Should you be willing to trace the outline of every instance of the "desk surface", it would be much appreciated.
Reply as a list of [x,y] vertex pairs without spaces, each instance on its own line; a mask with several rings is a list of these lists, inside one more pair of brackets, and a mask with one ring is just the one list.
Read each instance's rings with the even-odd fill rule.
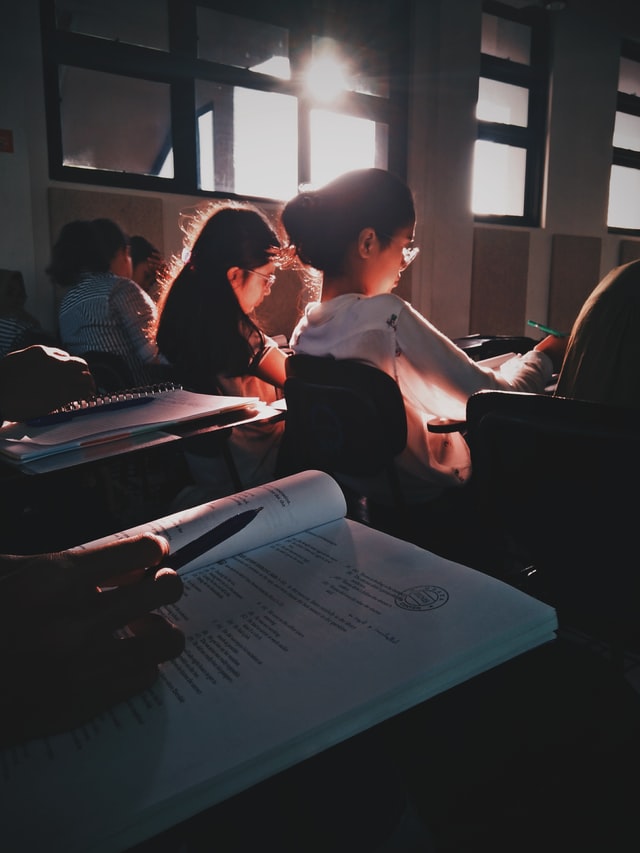
[[167,514],[177,491],[187,484],[188,478],[180,443],[195,436],[218,435],[222,438],[234,428],[242,429],[245,425],[275,422],[284,419],[284,411],[263,404],[257,405],[179,424],[160,430],[35,460],[19,465],[0,459],[0,553],[35,553],[70,547]]
[[277,421],[284,417],[284,412],[279,408],[270,406],[264,403],[257,403],[243,408],[184,422],[160,429],[142,433],[113,441],[108,441],[85,448],[72,450],[17,464],[0,457],[0,477],[4,479],[17,475],[36,475],[59,471],[103,461],[117,456],[155,448],[170,442],[244,426],[248,424]]

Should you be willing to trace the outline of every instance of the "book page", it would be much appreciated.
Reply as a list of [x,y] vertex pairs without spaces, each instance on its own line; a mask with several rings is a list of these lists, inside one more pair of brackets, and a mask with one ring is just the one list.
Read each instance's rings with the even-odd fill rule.
[[501,365],[515,357],[517,353],[511,352],[483,359],[477,361],[477,364],[483,367],[488,367],[495,370],[499,369]]
[[152,532],[161,535],[169,541],[172,553],[228,520],[247,510],[259,509],[258,514],[242,529],[213,548],[208,548],[196,559],[191,561],[182,571],[186,571],[277,540],[324,523],[345,517],[346,507],[343,492],[332,477],[320,471],[306,471],[154,520],[79,546],[83,548],[100,543],[123,539],[142,532]]
[[185,595],[165,611],[188,635],[183,656],[162,666],[159,684],[70,734],[36,741],[0,754],[2,811],[0,830],[7,849],[46,849],[48,853],[115,853],[482,671],[553,638],[557,622],[553,609],[503,583],[344,518],[185,573]]

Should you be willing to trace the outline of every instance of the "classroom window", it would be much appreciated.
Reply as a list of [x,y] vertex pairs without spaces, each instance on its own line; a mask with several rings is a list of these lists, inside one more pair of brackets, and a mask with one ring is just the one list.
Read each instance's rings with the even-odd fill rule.
[[383,140],[378,141],[375,122],[367,119],[333,112],[327,110],[315,109],[310,113],[311,163],[310,177],[313,184],[323,184],[341,173],[352,169],[377,166],[379,153],[381,161],[386,162],[386,147]]
[[472,185],[472,210],[477,220],[536,226],[540,223],[546,125],[548,62],[546,19],[544,14],[532,14],[530,9],[518,10],[499,2],[488,0],[483,5],[481,44],[481,65],[476,112],[478,130],[473,162]]
[[[60,87],[61,94],[60,109],[62,132],[63,165],[85,169],[135,173],[143,175],[157,175],[166,158],[165,149],[171,138],[170,92],[167,84],[65,66],[59,68],[61,80]],[[112,110],[104,106],[115,101],[119,104],[119,111],[127,119],[114,121]],[[173,177],[172,171],[165,167],[165,177]]]
[[609,201],[607,223],[609,228],[617,231],[640,232],[640,43],[623,42],[620,61],[617,106],[614,127],[612,161],[609,189]]
[[291,76],[289,58],[289,34],[286,28],[251,20],[199,6],[197,10],[197,49],[199,58],[232,67],[242,68],[289,80]]
[[167,51],[169,47],[169,26],[167,6],[166,2],[159,3],[155,0],[110,0],[109,4],[101,0],[56,0],[55,7],[56,23],[59,30],[93,36],[103,39]]
[[[342,10],[331,0],[275,0],[267,6],[259,0],[143,0],[140,4],[116,0],[41,0],[50,177],[57,179],[172,192],[283,200],[293,196],[301,184],[325,182],[346,169],[378,166],[406,174],[406,96],[409,61],[409,0],[355,0]],[[151,22],[145,34],[144,20]]]
[[476,141],[474,155],[474,174],[472,208],[477,214],[492,215],[506,215],[521,218],[524,214],[524,193],[526,162],[526,153],[523,149],[481,141]]

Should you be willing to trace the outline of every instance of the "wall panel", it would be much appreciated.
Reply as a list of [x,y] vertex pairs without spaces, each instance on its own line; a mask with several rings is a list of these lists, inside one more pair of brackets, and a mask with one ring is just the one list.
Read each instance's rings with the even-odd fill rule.
[[596,237],[578,236],[557,234],[553,236],[550,274],[549,293],[548,324],[553,328],[569,331],[584,301],[600,279],[601,238]]
[[138,234],[144,236],[164,254],[163,219],[163,200],[159,197],[77,189],[50,187],[48,191],[49,195],[49,213],[52,241],[55,241],[63,225],[77,219],[109,218],[118,223],[128,235]]
[[619,262],[621,265],[635,260],[640,259],[640,240],[623,239],[620,241],[619,252]]
[[470,320],[470,333],[519,335],[526,322],[525,318],[529,254],[529,232],[524,230],[512,230],[477,227],[474,232]]

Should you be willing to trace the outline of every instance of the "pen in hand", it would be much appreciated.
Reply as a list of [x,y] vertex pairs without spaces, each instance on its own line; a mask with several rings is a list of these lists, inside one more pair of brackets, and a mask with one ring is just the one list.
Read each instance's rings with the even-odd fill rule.
[[243,511],[229,518],[218,525],[172,553],[163,561],[163,565],[177,570],[231,537],[245,528],[258,514],[264,508],[261,506],[254,509]]
[[549,334],[561,338],[567,337],[567,333],[558,331],[545,325],[533,320],[528,320],[528,325],[529,325],[538,329],[546,334]]

